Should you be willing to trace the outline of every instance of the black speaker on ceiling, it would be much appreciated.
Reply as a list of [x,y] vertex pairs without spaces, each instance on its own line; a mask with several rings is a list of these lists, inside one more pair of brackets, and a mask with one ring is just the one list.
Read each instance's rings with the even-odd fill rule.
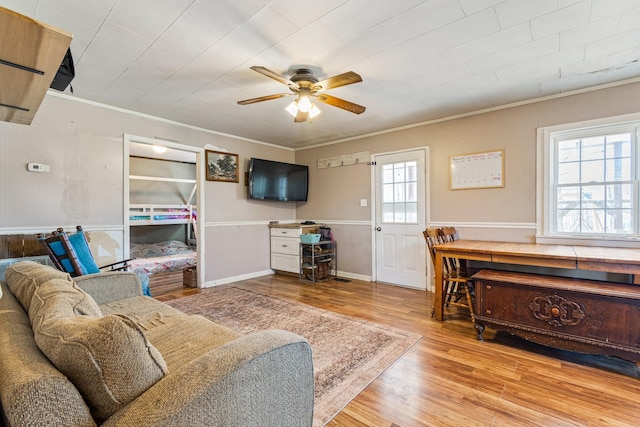
[[[75,71],[74,67],[73,60],[70,49],[69,48],[50,86],[52,88],[60,91],[64,91],[68,87],[75,76]],[[73,88],[71,88],[71,92],[73,92]]]

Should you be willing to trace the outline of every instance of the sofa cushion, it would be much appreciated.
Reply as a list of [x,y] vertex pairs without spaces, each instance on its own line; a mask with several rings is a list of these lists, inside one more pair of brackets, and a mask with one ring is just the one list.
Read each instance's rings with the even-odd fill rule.
[[158,351],[147,339],[141,328],[127,316],[120,315],[97,316],[84,314],[89,296],[74,283],[70,287],[66,281],[54,279],[40,285],[34,293],[29,314],[33,327],[35,339],[42,352],[73,382],[87,402],[95,419],[103,421],[140,395],[164,376],[167,371],[166,364]]
[[39,285],[51,279],[60,279],[73,282],[69,274],[58,270],[50,266],[48,266],[32,261],[21,261],[8,266],[5,272],[5,279],[11,291],[16,297],[23,307],[25,311],[29,311],[31,303],[32,295]]
[[184,315],[173,317],[165,318],[162,325],[158,325],[146,331],[147,337],[162,354],[170,371],[173,371],[219,347],[242,336],[241,334],[226,327],[215,323],[200,315]]
[[96,426],[89,409],[80,393],[70,380],[55,367],[40,350],[35,341],[29,317],[5,283],[0,283],[4,293],[0,299],[0,398],[2,402],[2,413],[6,417],[4,425],[0,415],[0,425],[15,426],[59,426],[92,427]]

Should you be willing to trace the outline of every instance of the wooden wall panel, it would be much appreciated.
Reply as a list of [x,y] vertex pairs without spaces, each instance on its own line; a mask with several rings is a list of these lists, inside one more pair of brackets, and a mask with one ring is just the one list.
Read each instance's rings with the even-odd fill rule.
[[32,256],[47,255],[46,251],[35,235],[29,234],[17,234],[13,235],[0,235],[0,259],[11,258],[31,257]]
[[9,258],[8,240],[8,236],[4,235],[0,235],[0,259]]

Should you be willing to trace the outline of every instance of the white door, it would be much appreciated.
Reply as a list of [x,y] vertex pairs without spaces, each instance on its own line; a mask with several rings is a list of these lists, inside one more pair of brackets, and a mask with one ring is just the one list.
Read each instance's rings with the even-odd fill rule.
[[426,290],[427,282],[427,272],[426,245],[423,233],[426,227],[426,204],[427,192],[426,180],[427,148],[374,156],[375,208],[375,221],[374,225],[375,245],[376,280],[382,282]]

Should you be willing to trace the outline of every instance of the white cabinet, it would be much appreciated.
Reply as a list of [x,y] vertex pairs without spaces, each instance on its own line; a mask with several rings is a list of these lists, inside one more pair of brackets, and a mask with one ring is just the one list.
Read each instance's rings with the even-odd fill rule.
[[270,228],[271,267],[271,269],[291,273],[299,274],[300,268],[300,251],[299,253],[300,234],[307,233],[313,233],[317,231],[317,226],[303,226],[299,224],[292,224],[285,226],[283,225]]

